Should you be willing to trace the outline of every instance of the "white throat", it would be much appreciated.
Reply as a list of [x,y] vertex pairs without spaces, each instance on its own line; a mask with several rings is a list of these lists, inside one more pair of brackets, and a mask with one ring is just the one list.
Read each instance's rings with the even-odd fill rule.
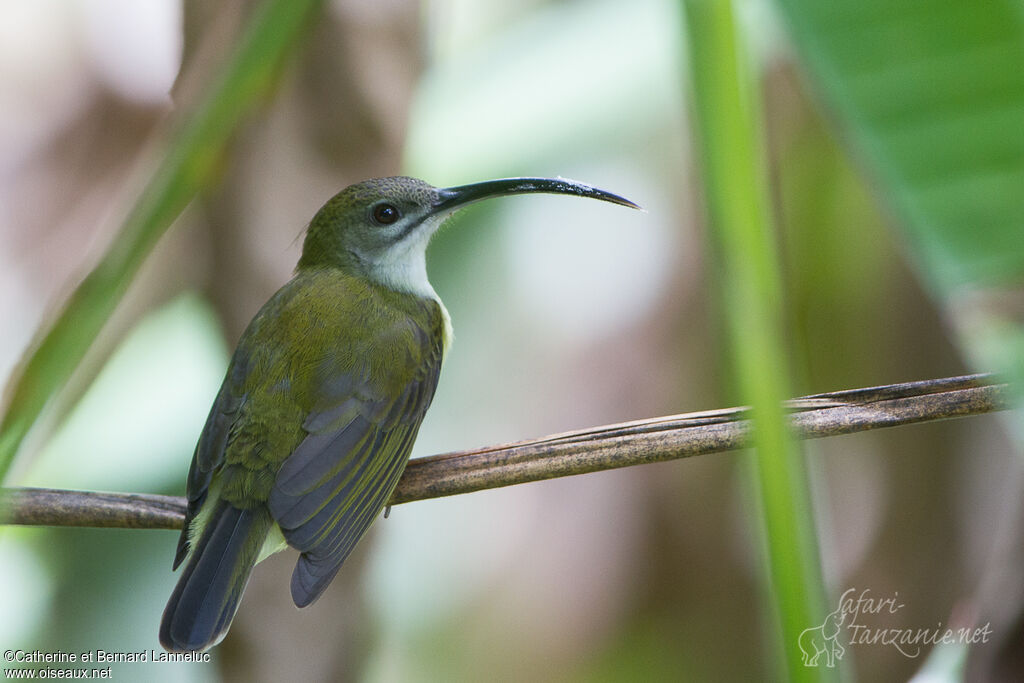
[[443,221],[445,217],[433,217],[415,230],[404,240],[387,251],[385,255],[370,266],[370,276],[379,283],[393,290],[436,301],[441,310],[444,321],[444,346],[446,352],[453,338],[450,317],[446,308],[429,281],[426,268],[426,249],[431,237]]

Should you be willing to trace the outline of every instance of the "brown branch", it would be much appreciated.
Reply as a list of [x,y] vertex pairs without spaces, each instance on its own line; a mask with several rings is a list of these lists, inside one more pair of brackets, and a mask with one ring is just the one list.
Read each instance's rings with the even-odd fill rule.
[[[555,435],[535,440],[414,459],[410,462],[389,503],[396,504],[578,474],[743,448],[749,444],[750,428],[746,408],[735,408],[641,420]],[[1004,384],[992,384],[990,375],[973,375],[819,394],[788,402],[794,434],[805,440],[907,424],[988,413],[1008,408],[1008,387]],[[46,489],[0,489],[0,524],[180,529],[184,514],[184,499],[155,495],[82,492]]]
[[0,523],[20,525],[97,527],[148,529],[181,529],[187,504],[184,498],[150,494],[129,494],[37,488],[0,488]]

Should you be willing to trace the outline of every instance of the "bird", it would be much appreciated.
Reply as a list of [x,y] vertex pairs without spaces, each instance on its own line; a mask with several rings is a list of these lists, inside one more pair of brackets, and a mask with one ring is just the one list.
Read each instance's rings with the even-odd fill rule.
[[529,193],[566,194],[640,208],[630,200],[583,183],[561,178],[508,178],[439,189],[415,178],[397,176],[356,182],[333,196],[310,220],[295,273],[256,314],[240,338],[196,446],[186,480],[187,510],[172,569],[185,565],[162,615],[159,640],[169,652],[200,652],[216,646],[227,633],[256,562],[289,546],[300,553],[289,584],[296,607],[309,606],[322,595],[352,550],[384,508],[405,467],[422,420],[432,400],[452,334],[449,314],[428,280],[425,254],[431,237],[454,211],[483,199]]

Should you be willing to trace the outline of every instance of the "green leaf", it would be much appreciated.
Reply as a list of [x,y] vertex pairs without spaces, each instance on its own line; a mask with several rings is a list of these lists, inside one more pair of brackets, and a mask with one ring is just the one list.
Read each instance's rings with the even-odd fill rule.
[[923,274],[940,293],[949,293],[966,285],[1017,283],[1024,272],[1024,73],[1024,8],[1015,0],[909,0],[898,2],[875,0],[777,0],[815,85],[838,116],[844,133],[900,219]]
[[824,594],[804,457],[788,429],[782,403],[789,394],[789,363],[783,328],[783,293],[770,206],[755,75],[750,68],[734,17],[733,0],[684,0],[690,50],[696,140],[700,153],[703,186],[717,271],[718,288],[726,317],[732,366],[741,400],[751,406],[754,447],[753,472],[766,551],[765,556],[769,579],[768,598],[779,618],[778,660],[784,671],[783,680],[819,681],[834,678],[832,669],[804,667],[799,643],[801,632],[822,623],[825,616]]

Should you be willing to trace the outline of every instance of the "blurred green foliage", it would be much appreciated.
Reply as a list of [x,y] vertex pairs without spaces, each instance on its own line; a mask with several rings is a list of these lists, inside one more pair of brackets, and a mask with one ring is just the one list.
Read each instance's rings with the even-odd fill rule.
[[1020,283],[1024,270],[1024,166],[1024,70],[1012,67],[1024,58],[1024,14],[1015,0],[917,0],[903,3],[851,0],[823,3],[808,0],[778,0],[813,83],[838,115],[855,156],[864,163],[886,199],[894,205],[924,275],[940,295],[953,293],[962,287]]
[[821,623],[827,613],[806,468],[800,448],[789,433],[782,404],[790,394],[790,360],[784,333],[784,294],[770,204],[769,181],[757,87],[731,0],[685,0],[695,115],[694,135],[697,139],[719,297],[728,329],[729,356],[741,403],[751,406],[754,441],[752,468],[752,494],[757,501],[771,604],[781,626],[776,637],[781,676],[790,680],[827,680],[832,677],[829,668],[805,667],[797,643],[808,624]]

